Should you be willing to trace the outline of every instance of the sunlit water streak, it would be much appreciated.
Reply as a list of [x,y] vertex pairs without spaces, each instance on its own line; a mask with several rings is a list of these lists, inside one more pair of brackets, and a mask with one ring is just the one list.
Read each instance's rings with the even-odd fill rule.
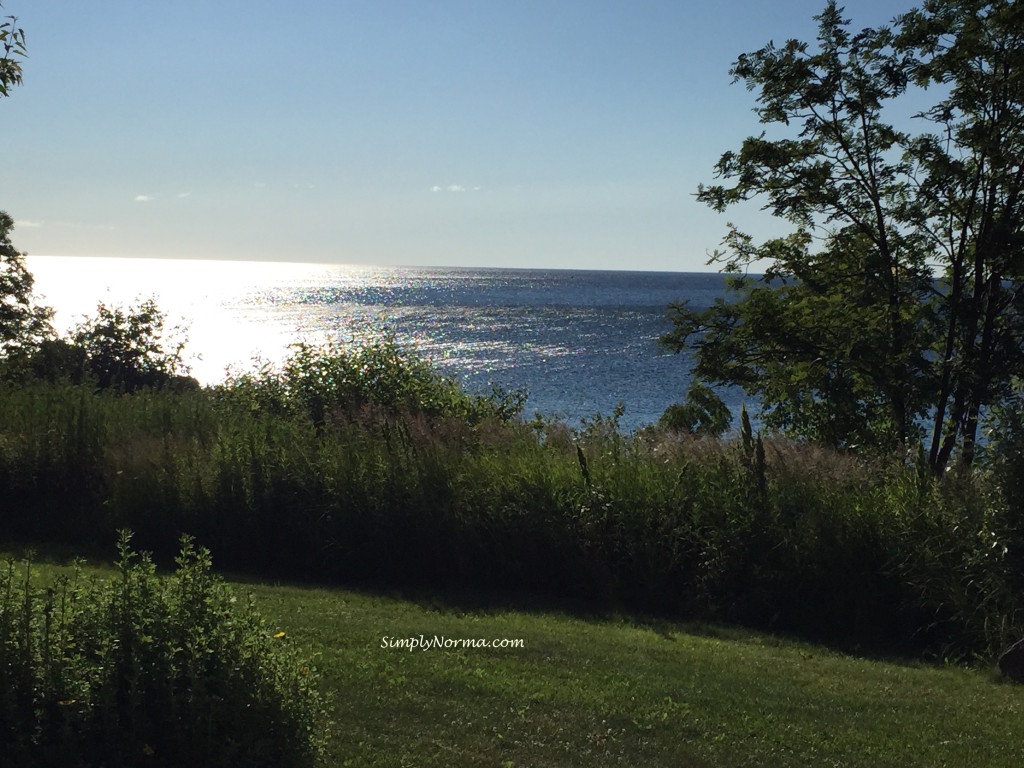
[[627,406],[622,425],[630,428],[655,421],[669,404],[683,398],[690,378],[687,360],[666,353],[656,345],[658,336],[669,328],[664,311],[670,302],[688,298],[693,306],[707,306],[722,293],[722,277],[708,274],[423,268],[387,268],[347,265],[29,256],[28,265],[36,279],[36,290],[57,312],[55,325],[64,330],[95,310],[98,301],[121,305],[154,295],[171,322],[187,321],[191,372],[204,384],[222,380],[228,367],[249,368],[254,358],[280,362],[292,342],[358,341],[389,333],[432,360],[444,373],[457,377],[473,390],[499,385],[529,389],[528,411],[561,416],[574,423],[597,412],[609,414],[620,400]]

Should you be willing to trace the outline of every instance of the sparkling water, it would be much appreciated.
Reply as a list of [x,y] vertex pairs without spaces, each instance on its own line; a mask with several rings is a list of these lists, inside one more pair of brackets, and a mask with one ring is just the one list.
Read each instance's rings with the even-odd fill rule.
[[[184,321],[188,328],[191,374],[205,384],[223,380],[226,368],[247,369],[255,358],[273,362],[282,360],[291,342],[360,341],[391,333],[399,343],[415,348],[444,372],[476,391],[496,385],[529,391],[526,413],[560,417],[573,424],[598,413],[609,415],[620,401],[626,408],[620,424],[628,430],[655,421],[671,403],[684,399],[691,367],[687,356],[667,353],[656,341],[670,326],[665,313],[670,303],[686,299],[692,307],[707,307],[724,292],[724,279],[718,274],[603,271],[376,267],[348,265],[31,256],[26,263],[36,278],[36,291],[57,311],[56,325],[63,330],[95,311],[97,303],[124,304],[154,296],[172,324]],[[740,397],[730,392],[724,397],[735,412]]]

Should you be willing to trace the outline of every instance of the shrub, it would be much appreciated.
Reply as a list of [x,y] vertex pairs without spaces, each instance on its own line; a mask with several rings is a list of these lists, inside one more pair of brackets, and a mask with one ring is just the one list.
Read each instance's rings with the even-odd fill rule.
[[165,580],[157,577],[151,560],[130,550],[128,533],[121,533],[117,576],[107,580],[85,580],[77,566],[71,578],[61,577],[44,589],[33,584],[31,562],[20,573],[11,561],[0,575],[0,752],[11,765],[32,766],[262,766],[309,766],[320,753],[324,706],[317,689],[318,677],[310,665],[299,660],[282,633],[273,633],[255,612],[251,601],[239,607],[226,585],[211,573],[210,553],[183,537],[176,572]]
[[166,315],[157,306],[155,300],[151,298],[128,308],[98,304],[96,316],[84,320],[73,332],[73,344],[84,351],[86,368],[101,389],[109,388],[132,392],[142,388],[162,387],[173,384],[182,386],[187,380],[182,354],[187,340],[181,327],[165,330]]
[[899,545],[895,566],[922,615],[918,631],[944,658],[991,659],[1024,633],[1024,606],[1021,602],[1024,580],[1022,569],[1021,520],[1018,512],[1005,503],[1004,492],[988,473],[953,471],[938,479],[915,467],[906,467],[901,474],[896,471],[881,490],[899,506],[898,527],[894,534]]
[[83,383],[88,375],[88,362],[85,348],[62,338],[49,338],[39,343],[28,357],[24,369],[25,378],[30,381],[48,382],[52,383],[65,382],[78,385]]
[[985,441],[980,448],[981,465],[992,472],[1004,494],[1006,503],[1020,515],[1024,510],[1024,484],[1019,481],[1024,475],[1024,379],[1014,378],[1008,392],[1001,402],[989,409],[985,423]]
[[727,431],[732,419],[731,412],[718,395],[710,387],[694,381],[690,386],[685,404],[675,403],[669,406],[660,418],[658,424],[663,429],[673,432],[680,432],[702,436],[719,437]]
[[0,386],[0,534],[18,539],[100,546],[120,528],[131,527],[142,544],[162,557],[173,555],[183,531],[217,551],[220,564],[262,576],[435,588],[466,585],[591,599],[629,609],[741,622],[845,644],[966,657],[991,656],[1024,628],[1024,536],[1009,470],[998,467],[935,479],[924,461],[866,460],[796,441],[757,437],[747,420],[737,439],[724,441],[651,428],[627,436],[618,431],[619,410],[573,429],[556,422],[467,418],[375,403],[327,406],[319,428],[293,397],[292,383],[276,372],[244,389],[194,392],[144,391],[128,397],[67,385]]
[[291,412],[304,414],[319,428],[339,413],[353,413],[369,403],[393,413],[403,412],[455,418],[475,423],[491,418],[509,421],[519,416],[526,401],[525,391],[496,388],[485,394],[469,394],[457,382],[438,373],[429,361],[402,347],[389,337],[378,341],[355,346],[294,344],[289,357],[279,370],[265,363],[254,372],[232,375],[217,391],[226,400],[244,405],[254,412],[280,414]]

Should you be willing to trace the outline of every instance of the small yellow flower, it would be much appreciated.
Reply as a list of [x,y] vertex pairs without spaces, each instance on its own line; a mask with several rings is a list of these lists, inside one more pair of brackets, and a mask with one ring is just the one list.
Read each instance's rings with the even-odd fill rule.
[[142,750],[145,755],[150,756],[154,756],[155,750],[149,745],[144,743]]
[[59,700],[58,703],[59,706],[70,706],[76,703],[77,699],[66,699],[64,700]]
[[286,633],[284,631],[281,631],[272,636],[276,639],[284,638]]

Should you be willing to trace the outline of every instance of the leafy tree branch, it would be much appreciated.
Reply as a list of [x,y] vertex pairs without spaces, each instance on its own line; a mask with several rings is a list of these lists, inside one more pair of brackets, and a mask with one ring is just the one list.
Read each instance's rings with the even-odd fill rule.
[[[839,446],[890,450],[925,438],[928,462],[939,472],[956,452],[966,465],[973,460],[981,414],[1011,394],[1011,381],[1024,371],[1024,166],[1024,33],[1024,10],[1009,0],[930,0],[887,25],[853,32],[839,5],[830,1],[819,16],[816,45],[793,40],[739,56],[730,73],[756,95],[755,115],[772,130],[746,139],[738,151],[726,151],[714,168],[718,182],[698,188],[697,199],[719,212],[752,199],[796,228],[792,235],[760,243],[731,225],[712,261],[730,272],[748,272],[754,264],[768,263],[763,279],[734,280],[733,299],[699,312],[682,305],[669,308],[675,327],[663,340],[670,348],[694,350],[698,380],[741,386],[761,400],[770,426]],[[926,129],[915,135],[888,118],[911,93],[936,95],[913,123]]]

